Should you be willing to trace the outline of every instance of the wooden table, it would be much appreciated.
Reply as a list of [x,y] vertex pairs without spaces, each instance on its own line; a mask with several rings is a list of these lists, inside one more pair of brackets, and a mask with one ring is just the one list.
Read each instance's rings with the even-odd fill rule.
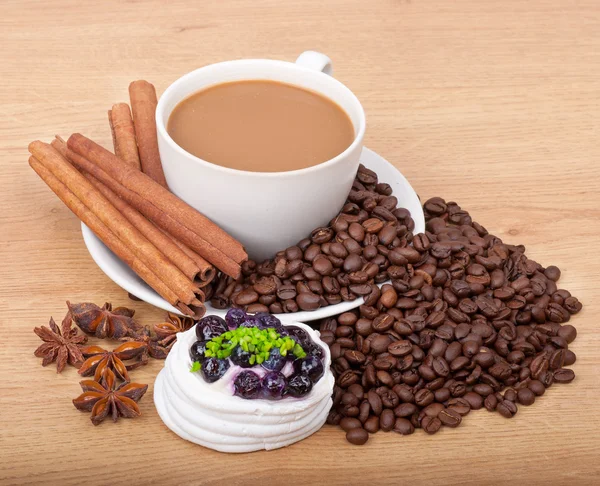
[[[599,311],[600,161],[600,3],[596,0],[483,1],[479,0],[331,0],[327,1],[235,0],[224,2],[158,1],[98,2],[6,0],[3,4],[1,24],[0,211],[0,311],[0,484],[133,484],[159,483],[264,484],[268,483],[389,484],[600,484]],[[141,402],[142,418],[92,426],[87,415],[76,411],[70,400],[79,394],[78,375],[73,367],[58,376],[53,366],[43,369],[33,352],[40,342],[31,329],[64,316],[66,300],[132,305],[140,322],[151,325],[165,314],[143,303],[134,303],[95,266],[83,243],[79,223],[27,166],[27,143],[77,131],[110,146],[106,112],[113,102],[127,100],[127,83],[140,77],[153,81],[160,92],[181,75],[203,65],[227,59],[261,57],[290,60],[306,49],[322,50],[334,60],[335,75],[358,95],[368,115],[366,145],[386,157],[405,174],[423,199],[436,195],[458,201],[478,221],[507,241],[525,244],[532,258],[564,270],[560,285],[579,297],[586,307],[572,322],[578,328],[576,381],[569,385],[552,387],[532,408],[523,409],[510,421],[484,411],[471,413],[459,429],[446,429],[431,438],[420,431],[409,437],[379,433],[363,448],[348,445],[341,430],[327,426],[309,439],[284,450],[243,455],[220,454],[183,441],[163,426],[152,403],[152,382],[163,363],[155,361],[134,373],[135,380],[151,385]]]

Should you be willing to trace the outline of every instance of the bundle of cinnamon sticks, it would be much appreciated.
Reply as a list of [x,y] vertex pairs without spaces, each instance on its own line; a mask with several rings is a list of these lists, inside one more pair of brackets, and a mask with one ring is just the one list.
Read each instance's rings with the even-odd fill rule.
[[69,208],[82,221],[120,258],[126,263],[153,289],[183,313],[198,319],[204,314],[205,288],[215,276],[215,268],[236,279],[240,276],[242,263],[248,258],[242,245],[203,215],[170,192],[163,171],[158,149],[155,115],[157,100],[155,86],[145,81],[134,81],[129,87],[131,110],[126,103],[116,103],[108,113],[109,123],[113,136],[114,154],[77,132],[70,136],[67,142],[58,137],[49,144],[34,140],[29,146],[31,167]]

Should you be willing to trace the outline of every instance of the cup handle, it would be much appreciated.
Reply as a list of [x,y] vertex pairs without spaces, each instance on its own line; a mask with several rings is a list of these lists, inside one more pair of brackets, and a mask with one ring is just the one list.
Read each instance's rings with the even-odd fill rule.
[[328,75],[332,75],[333,71],[331,59],[326,55],[316,51],[305,51],[296,59],[295,63],[300,66],[315,70],[320,71]]

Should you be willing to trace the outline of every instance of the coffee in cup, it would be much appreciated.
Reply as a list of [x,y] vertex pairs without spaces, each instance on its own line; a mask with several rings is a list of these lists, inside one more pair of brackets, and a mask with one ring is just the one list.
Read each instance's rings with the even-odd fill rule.
[[167,126],[167,132],[178,145],[193,155],[208,162],[234,169],[255,172],[282,172],[308,168],[336,157],[351,145],[355,137],[354,127],[348,114],[334,101],[312,90],[282,82],[270,80],[244,80],[217,84],[197,92],[179,102],[170,115]]

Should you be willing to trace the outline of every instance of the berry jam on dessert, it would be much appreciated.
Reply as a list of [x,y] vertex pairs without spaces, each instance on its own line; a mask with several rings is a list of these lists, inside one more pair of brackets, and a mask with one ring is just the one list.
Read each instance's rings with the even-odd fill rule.
[[[191,372],[198,372],[206,382],[213,383],[223,378],[225,374],[233,382],[233,394],[245,399],[257,399],[278,400],[289,396],[299,398],[307,395],[324,374],[323,358],[324,354],[323,348],[314,342],[305,330],[296,326],[283,326],[277,317],[267,313],[249,315],[240,309],[230,309],[224,319],[215,315],[207,316],[200,320],[196,326],[195,332],[198,340],[191,345],[189,352],[192,361]],[[235,375],[228,373],[231,367]]]

